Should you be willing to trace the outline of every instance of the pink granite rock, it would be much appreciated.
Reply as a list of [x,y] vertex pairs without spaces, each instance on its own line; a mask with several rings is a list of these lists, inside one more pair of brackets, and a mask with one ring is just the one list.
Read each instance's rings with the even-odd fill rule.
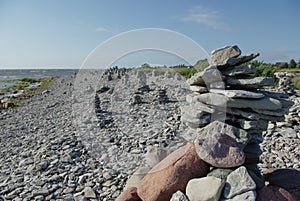
[[169,155],[163,160],[154,167],[150,171],[142,180],[139,185],[137,192],[140,198],[144,201],[169,201],[174,193],[179,190],[185,193],[186,186],[189,180],[195,178],[206,176],[209,170],[209,165],[199,158],[198,154],[196,153],[194,145],[190,143],[176,150]]
[[245,156],[244,152],[240,149],[239,144],[236,142],[237,141],[228,135],[220,133],[212,133],[207,135],[204,138],[200,138],[195,140],[195,144],[196,150],[200,158],[204,160],[206,162],[215,167],[224,168],[236,167],[241,165],[243,164],[245,160]]

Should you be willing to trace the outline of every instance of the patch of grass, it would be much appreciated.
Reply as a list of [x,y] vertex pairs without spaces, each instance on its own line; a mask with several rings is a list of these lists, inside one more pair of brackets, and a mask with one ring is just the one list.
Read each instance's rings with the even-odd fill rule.
[[39,82],[37,79],[33,78],[21,78],[23,79],[19,79],[19,81],[24,82],[30,83],[34,83]]
[[[19,80],[15,80],[13,81],[17,83],[17,85],[5,88],[4,91],[11,92],[9,91],[22,90],[28,86],[29,86],[30,83],[34,83],[39,82],[42,84],[38,86],[24,91],[24,93],[16,97],[12,97],[11,100],[14,104],[15,106],[11,108],[15,108],[19,106],[22,106],[23,102],[22,100],[34,95],[38,94],[48,89],[50,84],[52,83],[53,79],[54,78],[48,77],[49,78],[31,79],[23,79]],[[2,88],[1,92],[3,90]]]
[[0,93],[4,93],[16,91],[22,90],[30,85],[28,84],[30,83],[24,82],[17,82],[16,85],[11,86],[3,88],[4,89],[1,89]]
[[49,77],[45,78],[41,78],[36,81],[41,83],[42,84],[38,86],[27,90],[24,93],[24,95],[34,95],[42,92],[48,89],[50,84],[52,83],[53,79],[52,77]]
[[300,90],[300,77],[298,76],[297,76],[293,78],[292,81],[294,85],[295,89]]

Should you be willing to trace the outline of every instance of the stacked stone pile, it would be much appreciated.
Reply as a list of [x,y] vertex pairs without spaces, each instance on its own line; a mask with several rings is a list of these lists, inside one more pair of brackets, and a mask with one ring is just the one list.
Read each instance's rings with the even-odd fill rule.
[[279,72],[275,73],[275,75],[279,80],[279,83],[278,90],[281,91],[290,95],[294,95],[295,94],[294,83],[293,85],[292,80],[296,75],[292,73],[284,72]]
[[[282,198],[287,194],[291,200],[295,200],[292,195],[280,188],[266,187],[263,178],[257,165],[262,152],[259,145],[263,140],[262,132],[267,129],[269,121],[281,121],[293,102],[286,99],[285,94],[266,90],[266,88],[274,86],[274,78],[258,77],[251,76],[256,72],[255,66],[244,64],[260,54],[252,54],[245,56],[241,56],[241,50],[236,46],[228,46],[212,52],[208,67],[202,72],[197,73],[187,81],[194,93],[187,96],[188,105],[183,107],[181,120],[186,123],[191,129],[184,138],[195,143],[185,145],[169,155],[150,170],[141,180],[137,186],[126,189],[117,200],[169,201],[188,200],[192,201],[197,200],[264,200],[264,192],[272,192]],[[261,188],[263,193],[256,194]]]

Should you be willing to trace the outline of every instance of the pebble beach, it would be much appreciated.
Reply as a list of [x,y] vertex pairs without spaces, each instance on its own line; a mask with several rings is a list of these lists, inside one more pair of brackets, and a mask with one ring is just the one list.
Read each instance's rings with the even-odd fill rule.
[[[95,113],[98,119],[87,126],[82,126],[80,131],[72,119],[72,94],[76,76],[63,76],[54,79],[46,93],[37,94],[24,100],[22,105],[13,109],[0,110],[1,127],[0,142],[0,200],[93,200],[115,200],[120,194],[125,186],[128,179],[139,167],[151,162],[157,155],[155,150],[159,147],[167,154],[186,143],[186,132],[187,126],[181,123],[180,119],[181,115],[180,107],[187,104],[185,98],[187,94],[191,93],[185,79],[179,75],[170,74],[159,75],[151,72],[146,75],[149,89],[135,87],[142,81],[137,72],[129,72],[120,78],[104,79],[99,83],[95,99]],[[299,91],[294,95],[290,97],[295,103],[285,121],[278,124],[269,124],[268,129],[264,134],[264,141],[260,145],[263,151],[258,165],[262,171],[272,168],[289,168],[300,169],[300,154],[299,146],[300,142],[299,111]],[[88,143],[86,139],[93,140],[94,147]],[[281,132],[288,129],[292,132]],[[123,84],[131,81],[131,85]]]

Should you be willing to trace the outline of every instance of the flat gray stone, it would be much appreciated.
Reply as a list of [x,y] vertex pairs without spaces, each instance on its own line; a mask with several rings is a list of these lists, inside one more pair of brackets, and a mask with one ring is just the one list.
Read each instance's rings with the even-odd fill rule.
[[[288,114],[288,109],[286,108],[279,108],[275,109],[265,108],[252,108],[252,110],[258,113],[265,115],[275,116],[280,117],[286,115],[284,114]],[[279,100],[280,106],[281,104]],[[277,99],[272,99],[275,100]]]
[[248,191],[239,195],[237,195],[230,199],[221,199],[221,201],[256,201],[256,191]]
[[225,95],[226,97],[233,98],[245,98],[254,99],[263,98],[264,96],[263,94],[259,93],[252,92],[243,90],[229,90],[213,89],[208,90],[212,93],[215,93]]
[[241,64],[245,63],[254,59],[259,56],[259,53],[253,53],[248,55],[242,56],[235,58],[229,58],[217,61],[212,61],[212,59],[209,59],[210,65],[214,65],[218,67],[220,69],[229,67],[233,66],[237,66]]
[[228,175],[224,189],[224,190],[223,194],[224,198],[228,198],[230,199],[238,195],[240,195],[246,192],[255,190],[256,186],[255,182],[253,180],[249,174],[248,175],[247,169],[243,166],[240,167],[232,172],[232,173]]
[[247,65],[239,66],[230,67],[225,69],[221,69],[222,74],[228,76],[244,75],[255,74],[257,70],[255,66],[250,64]]
[[192,105],[186,106],[182,106],[181,108],[181,112],[184,113],[187,109],[187,107],[191,107],[192,109],[199,110],[209,113],[214,113],[215,111],[215,109],[210,105],[205,104],[198,101],[197,100],[196,96],[198,95],[188,94],[186,97],[186,101]]
[[225,182],[221,179],[214,177],[210,176],[208,177],[204,177],[190,180],[187,185],[186,190],[186,194],[190,201],[197,201],[201,200],[206,201],[216,201],[220,198]]
[[219,81],[222,81],[224,78],[220,72],[217,68],[213,66],[210,66],[208,67],[202,71],[195,74],[190,78],[186,81],[189,85],[196,85],[205,86],[210,84],[211,83]]
[[248,142],[249,141],[248,137],[248,133],[244,130],[230,125],[220,121],[213,121],[208,125],[203,128],[199,129],[197,129],[197,138],[201,138],[211,134],[212,133],[224,133],[235,139],[238,143],[241,149],[243,149]]
[[261,117],[261,115],[255,112],[252,112],[244,109],[242,110],[243,109],[231,108],[227,108],[226,111],[226,113],[234,115],[242,116],[242,117],[252,120],[259,120]]
[[211,114],[207,113],[202,113],[204,114],[200,117],[199,118],[190,116],[188,113],[184,113],[181,117],[181,121],[184,122],[186,122],[189,127],[194,128],[199,128],[204,126],[210,123],[211,121]]
[[244,163],[245,159],[244,152],[241,150],[239,145],[236,140],[228,135],[221,133],[211,133],[203,138],[199,138],[195,140],[195,145],[196,151],[200,158],[209,164],[215,167],[225,168],[236,167]]
[[247,88],[256,88],[254,89],[262,88],[268,86],[274,86],[275,82],[274,83],[274,78],[268,77],[252,77],[248,76],[244,78],[240,78],[228,77],[226,81],[226,84],[230,86],[235,86]]
[[226,62],[229,58],[233,58],[237,57],[241,55],[241,50],[237,47],[239,46],[235,45],[233,46],[226,46],[215,50],[211,52],[211,56],[208,60],[209,64],[214,65],[226,64]]
[[185,194],[178,190],[178,191],[175,192],[172,196],[170,200],[171,201],[189,201],[189,200]]
[[272,98],[266,97],[259,99],[250,99],[234,98],[236,99],[226,97],[226,96],[220,94],[210,93],[206,93],[204,94],[196,95],[193,97],[193,101],[198,101],[208,105],[212,105],[214,106],[226,108],[226,107],[235,108],[248,108],[262,110],[277,110],[282,108],[282,105],[280,101]]
[[208,108],[205,108],[205,105],[204,104],[202,105],[199,104],[199,108],[195,107],[192,105],[182,106],[181,109],[183,115],[187,114],[188,116],[196,118],[200,118],[204,115],[208,113],[209,112],[206,112],[206,110],[208,111],[212,111]]
[[274,91],[260,90],[260,92],[269,97],[277,99],[282,99],[289,98],[289,95],[285,93],[277,92]]

